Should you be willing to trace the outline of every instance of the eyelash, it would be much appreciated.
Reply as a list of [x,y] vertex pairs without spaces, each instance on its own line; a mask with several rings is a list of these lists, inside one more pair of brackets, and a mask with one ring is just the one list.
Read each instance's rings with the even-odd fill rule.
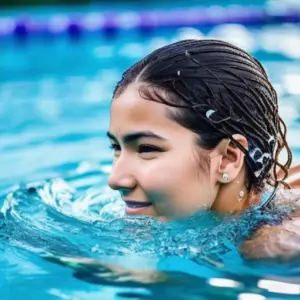
[[116,144],[111,144],[110,147],[110,149],[113,149],[115,151],[120,151],[120,146]]
[[[162,152],[162,149],[159,148],[151,145],[145,144],[143,144],[138,147],[138,152],[141,153],[157,152]],[[149,151],[145,151],[146,148]],[[144,149],[144,151],[141,150]]]
[[[157,152],[163,152],[163,150],[157,147],[151,145],[145,144],[141,144],[138,148],[138,153],[142,153]],[[121,147],[119,145],[115,144],[111,144],[110,147],[112,149],[115,151],[120,151],[121,149]]]

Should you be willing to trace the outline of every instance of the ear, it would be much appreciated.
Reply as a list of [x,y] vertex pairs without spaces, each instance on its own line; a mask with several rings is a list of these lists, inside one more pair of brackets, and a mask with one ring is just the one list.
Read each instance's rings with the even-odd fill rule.
[[[219,178],[218,181],[222,183],[228,183],[234,180],[240,172],[245,163],[244,154],[235,144],[228,140],[226,144],[223,143],[223,148],[221,156],[219,161],[218,168],[218,174]],[[241,144],[244,148],[248,149],[248,143],[246,138],[242,135],[238,134],[235,134],[231,137],[236,141]],[[228,173],[228,180],[225,181],[222,177],[224,173]]]

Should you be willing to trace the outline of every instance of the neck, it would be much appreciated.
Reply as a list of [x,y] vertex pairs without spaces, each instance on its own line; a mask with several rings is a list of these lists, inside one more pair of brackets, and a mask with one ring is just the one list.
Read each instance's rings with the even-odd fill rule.
[[[212,207],[212,210],[218,213],[228,214],[229,213],[239,213],[245,210],[251,206],[251,205],[256,204],[260,202],[261,195],[252,193],[254,192],[248,191],[244,183],[245,172],[241,172],[233,182],[226,184],[220,184],[217,196]],[[241,198],[239,195],[240,191],[244,191],[244,196]]]

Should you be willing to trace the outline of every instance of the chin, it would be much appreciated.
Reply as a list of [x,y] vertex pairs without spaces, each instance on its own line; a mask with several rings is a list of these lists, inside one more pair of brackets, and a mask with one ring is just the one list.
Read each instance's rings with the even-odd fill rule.
[[126,206],[125,211],[127,215],[134,216],[157,216],[157,215],[153,208],[153,205],[146,207],[134,208]]

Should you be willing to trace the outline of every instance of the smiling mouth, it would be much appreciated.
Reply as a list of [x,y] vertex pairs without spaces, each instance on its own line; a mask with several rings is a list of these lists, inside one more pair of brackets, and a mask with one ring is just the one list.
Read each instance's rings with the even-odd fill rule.
[[143,202],[129,201],[125,201],[127,207],[132,208],[141,208],[150,206],[153,204],[150,202]]

